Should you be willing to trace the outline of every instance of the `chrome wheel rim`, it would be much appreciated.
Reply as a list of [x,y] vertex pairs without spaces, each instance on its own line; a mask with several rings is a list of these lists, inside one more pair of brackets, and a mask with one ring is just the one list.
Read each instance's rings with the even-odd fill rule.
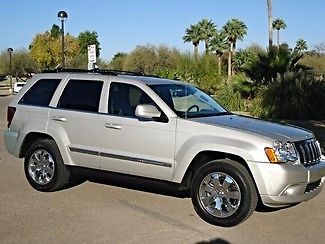
[[50,153],[45,150],[41,149],[43,150],[38,150],[34,152],[30,158],[28,166],[28,171],[29,175],[37,184],[41,185],[45,185],[49,183],[52,179],[54,175],[55,170],[55,166],[54,161]]
[[219,172],[214,172],[207,175],[202,181],[200,185],[199,192],[199,196],[200,202],[204,209],[210,214],[215,217],[221,218],[225,218],[230,216],[234,214],[240,206],[241,198],[241,194],[239,186],[237,182],[229,175],[225,173]]

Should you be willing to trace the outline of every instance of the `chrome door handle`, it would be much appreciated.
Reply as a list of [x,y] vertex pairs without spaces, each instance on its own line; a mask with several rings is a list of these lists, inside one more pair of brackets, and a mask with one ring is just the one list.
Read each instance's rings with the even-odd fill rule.
[[120,130],[122,129],[122,126],[117,124],[106,123],[105,126],[105,128],[115,129]]
[[66,118],[62,117],[54,116],[52,116],[52,120],[56,121],[65,122],[66,122]]

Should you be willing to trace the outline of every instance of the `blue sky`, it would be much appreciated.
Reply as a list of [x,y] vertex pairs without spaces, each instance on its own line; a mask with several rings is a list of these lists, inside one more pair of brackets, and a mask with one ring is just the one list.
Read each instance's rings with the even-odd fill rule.
[[[94,0],[90,1],[64,0],[0,0],[1,5],[0,10],[1,21],[0,34],[0,50],[10,47],[16,48],[28,48],[35,34],[49,30],[54,23],[60,25],[56,15],[59,10],[64,10],[68,13],[69,17],[65,24],[65,31],[77,36],[79,32],[86,30],[93,30],[97,31],[102,50],[101,57],[109,60],[117,51],[130,52],[138,45],[153,44],[163,44],[185,50],[192,50],[191,44],[184,44],[182,40],[185,28],[203,18],[213,19],[219,29],[231,18],[240,18],[248,26],[248,34],[242,42],[238,43],[238,47],[245,47],[254,42],[266,47],[268,42],[267,29],[267,19],[266,0],[142,0]],[[273,16],[283,18],[287,24],[287,29],[281,32],[280,38],[290,45],[294,45],[295,41],[301,37],[305,39],[310,47],[325,40],[325,0],[273,0]],[[199,48],[203,51],[203,45]]]

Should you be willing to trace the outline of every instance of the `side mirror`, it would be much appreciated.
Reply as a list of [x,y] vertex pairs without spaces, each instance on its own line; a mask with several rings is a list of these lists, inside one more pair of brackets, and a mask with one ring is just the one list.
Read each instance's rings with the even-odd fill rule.
[[146,104],[140,104],[142,105],[137,105],[135,112],[135,115],[140,118],[149,119],[159,118],[161,116],[161,112],[157,109],[157,107],[152,105]]

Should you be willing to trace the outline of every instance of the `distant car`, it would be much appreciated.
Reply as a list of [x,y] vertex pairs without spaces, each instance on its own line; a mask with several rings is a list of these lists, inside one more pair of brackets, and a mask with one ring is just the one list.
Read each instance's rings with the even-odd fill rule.
[[13,93],[16,94],[20,91],[20,89],[27,83],[23,82],[17,82],[14,84]]

